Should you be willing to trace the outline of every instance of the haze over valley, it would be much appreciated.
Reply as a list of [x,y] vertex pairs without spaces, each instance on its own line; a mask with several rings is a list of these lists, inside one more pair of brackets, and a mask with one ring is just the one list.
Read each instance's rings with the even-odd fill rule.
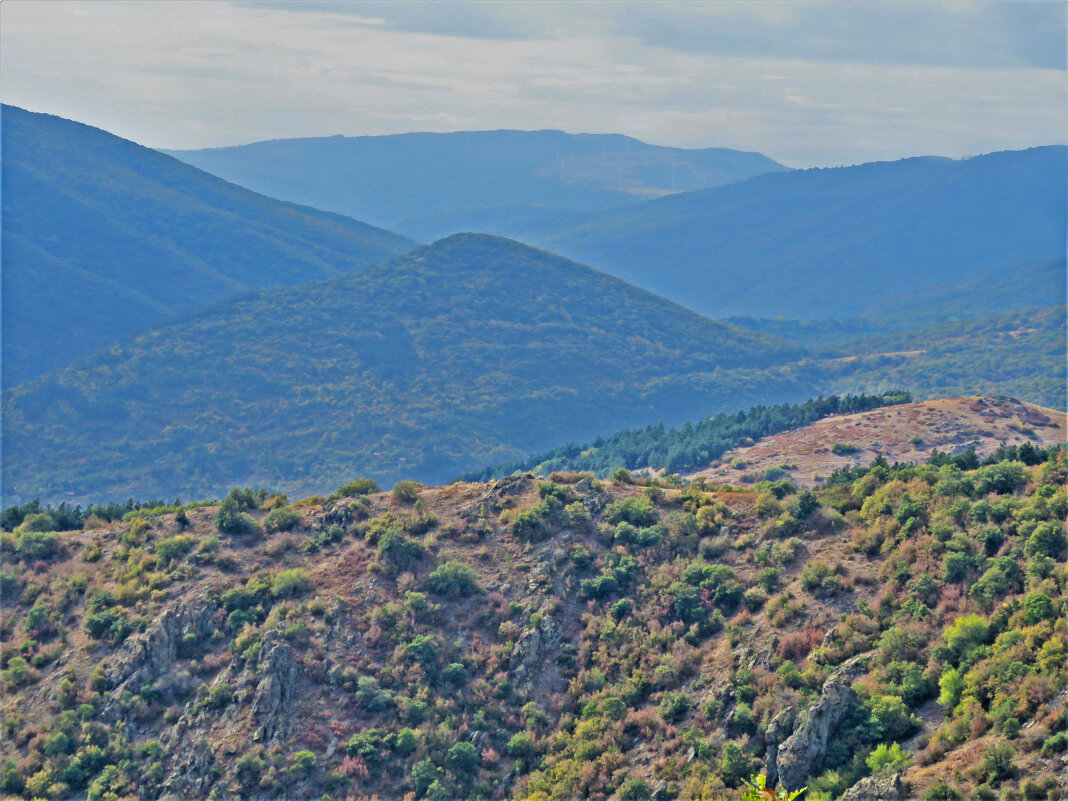
[[586,2],[112,2],[7,0],[0,8],[0,190],[0,798],[29,800],[392,799],[407,801],[1058,801],[1068,796],[1068,437],[1065,8],[1061,3]]

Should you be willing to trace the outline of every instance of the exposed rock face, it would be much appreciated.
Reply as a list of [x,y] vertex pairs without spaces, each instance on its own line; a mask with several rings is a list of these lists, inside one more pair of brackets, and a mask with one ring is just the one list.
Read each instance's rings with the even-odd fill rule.
[[192,734],[186,738],[186,723],[184,718],[168,732],[169,736],[164,738],[161,743],[175,758],[171,765],[171,771],[164,783],[160,801],[184,801],[191,798],[207,798],[212,787],[218,779],[218,772],[215,766],[215,758],[209,742]]
[[256,671],[261,675],[252,702],[253,718],[258,727],[252,738],[257,741],[268,741],[281,734],[285,721],[285,712],[293,696],[293,691],[299,675],[299,664],[291,649],[278,632],[270,632],[264,639]]
[[828,746],[840,724],[858,699],[850,685],[852,679],[862,671],[866,661],[866,655],[860,655],[849,660],[836,670],[824,684],[821,696],[815,704],[800,716],[796,728],[778,747],[773,761],[769,759],[768,773],[775,772],[781,785],[791,790],[802,788],[808,776],[818,773]]
[[367,505],[362,499],[354,498],[341,498],[327,505],[322,514],[317,517],[313,526],[316,530],[325,530],[332,525],[339,525],[346,529],[354,523],[359,521],[368,516]]
[[781,711],[772,719],[765,733],[766,754],[765,759],[765,771],[768,785],[774,787],[779,781],[777,762],[779,747],[790,735],[793,731],[796,723],[796,711],[791,707]]
[[904,801],[909,798],[909,789],[902,781],[899,773],[883,773],[863,778],[846,791],[839,801]]
[[[247,705],[239,703],[234,707],[239,715],[251,713],[253,725],[252,740],[265,743],[284,736],[290,706],[301,674],[299,662],[279,631],[265,633],[258,657],[243,664],[233,663],[215,680],[214,684],[225,683],[241,690],[238,697],[251,698]],[[181,718],[159,738],[166,752],[176,756],[170,764],[160,801],[182,801],[193,798],[206,798],[216,786],[221,777],[216,761],[211,735],[213,731],[218,732],[219,717],[208,714],[194,706],[188,708]],[[232,720],[222,726],[234,726]]]
[[199,642],[212,636],[215,629],[213,617],[216,609],[203,598],[178,601],[153,620],[144,633],[131,636],[105,667],[105,677],[113,690],[103,708],[106,716],[115,702],[127,690],[136,693],[169,670],[179,654],[183,638],[192,634]]
[[461,516],[467,518],[476,518],[488,512],[496,512],[508,506],[508,499],[522,493],[533,479],[532,474],[523,474],[501,478],[489,484],[478,500],[457,511]]
[[547,619],[538,626],[526,629],[516,642],[511,656],[510,665],[519,691],[529,692],[539,674],[543,672],[546,661],[555,653],[561,637],[559,628],[552,619]]

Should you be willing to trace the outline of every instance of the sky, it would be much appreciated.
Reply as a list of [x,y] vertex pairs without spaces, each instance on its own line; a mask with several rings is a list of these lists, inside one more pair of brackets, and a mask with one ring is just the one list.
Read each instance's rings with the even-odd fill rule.
[[227,2],[223,0],[4,0],[0,5],[0,95],[4,102],[89,123],[151,147],[183,149],[229,145],[278,138],[514,128],[626,134],[652,143],[682,147],[728,147],[762,152],[792,167],[829,166],[928,154],[956,157],[1065,141],[1068,120],[1065,90],[1065,5],[1062,1],[989,3],[931,0],[655,2],[446,2]]

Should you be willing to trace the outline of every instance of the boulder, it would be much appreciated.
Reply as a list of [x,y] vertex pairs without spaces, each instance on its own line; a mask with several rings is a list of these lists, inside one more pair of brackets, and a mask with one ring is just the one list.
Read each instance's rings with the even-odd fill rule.
[[910,797],[908,785],[903,784],[900,773],[880,773],[860,780],[845,792],[839,801],[904,801]]

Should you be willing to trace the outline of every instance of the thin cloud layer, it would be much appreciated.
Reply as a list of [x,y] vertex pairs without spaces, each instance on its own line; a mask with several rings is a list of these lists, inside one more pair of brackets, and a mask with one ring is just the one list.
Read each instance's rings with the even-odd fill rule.
[[958,156],[1062,141],[1066,120],[1064,98],[1064,6],[1059,3],[954,4],[744,3],[356,3],[80,2],[46,3],[10,0],[2,5],[2,91],[5,102],[75,118],[154,147],[193,148],[299,136],[383,134],[417,130],[512,128],[624,133],[655,143],[690,147],[721,146],[760,151],[794,166],[843,164],[929,153]]

